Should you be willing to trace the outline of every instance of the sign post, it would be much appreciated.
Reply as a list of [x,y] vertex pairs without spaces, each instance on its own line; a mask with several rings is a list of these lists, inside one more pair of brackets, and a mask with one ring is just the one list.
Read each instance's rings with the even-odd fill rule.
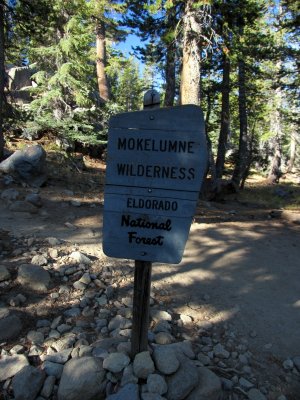
[[115,115],[110,121],[109,128],[106,180],[104,202],[103,237],[103,249],[105,254],[112,257],[135,259],[135,273],[133,308],[132,356],[147,349],[147,341],[152,262],[177,263],[181,261],[193,217],[195,213],[199,193],[207,163],[207,150],[202,110],[198,107],[191,105],[168,108],[150,108],[143,111]]

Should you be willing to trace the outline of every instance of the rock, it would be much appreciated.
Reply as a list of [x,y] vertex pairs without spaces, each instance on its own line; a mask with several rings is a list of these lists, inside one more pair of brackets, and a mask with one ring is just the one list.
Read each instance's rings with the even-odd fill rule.
[[49,237],[46,239],[48,243],[52,246],[56,246],[60,244],[60,242],[57,238],[51,237]]
[[10,340],[16,338],[20,333],[22,329],[22,323],[20,319],[17,315],[8,315],[7,317],[3,318],[0,319],[0,342],[3,341]]
[[12,386],[15,398],[15,400],[30,400],[35,399],[41,388],[45,379],[45,373],[42,371],[30,365],[27,365],[14,376],[12,380]]
[[16,189],[12,188],[8,188],[10,189],[3,190],[1,194],[1,199],[10,201],[14,201],[18,199],[19,195],[19,193]]
[[42,397],[47,399],[50,398],[51,394],[52,394],[56,379],[55,376],[48,376],[45,381],[42,389],[40,393]]
[[46,176],[44,172],[45,167],[46,153],[42,146],[38,145],[28,146],[23,150],[19,150],[15,151],[12,155],[0,163],[0,171],[7,173],[12,173],[16,175],[23,180],[29,184],[33,186],[42,186],[46,180]]
[[0,266],[0,282],[7,280],[9,280],[11,277],[10,273],[5,266],[1,265]]
[[79,358],[72,359],[65,364],[59,386],[58,391],[58,400],[85,400],[104,399],[105,397],[103,393],[104,388],[102,386],[105,375],[101,360],[93,357],[85,357]]
[[37,207],[41,207],[42,206],[42,202],[41,198],[38,194],[34,193],[30,193],[25,197],[25,201],[30,203]]
[[171,329],[171,327],[168,321],[164,320],[160,320],[155,326],[155,328],[153,330],[154,333],[165,332],[170,333]]
[[188,396],[185,400],[219,400],[222,395],[222,384],[220,378],[215,374],[207,368],[201,366],[198,370],[198,385]]
[[113,373],[117,373],[122,371],[130,362],[130,359],[126,354],[122,353],[110,353],[108,357],[104,359],[103,363],[103,367]]
[[42,255],[36,255],[32,258],[31,263],[31,264],[40,265],[38,266],[43,266],[48,264],[48,262],[47,258]]
[[195,358],[195,354],[193,350],[191,341],[189,340],[185,340],[182,342],[178,342],[168,345],[168,347],[176,352],[182,353],[188,357],[188,358],[193,359]]
[[108,325],[109,332],[110,331],[112,331],[116,329],[126,329],[131,328],[132,324],[133,323],[129,320],[125,318],[120,315],[115,316],[117,317],[112,318]]
[[147,386],[148,392],[155,393],[161,395],[167,392],[168,388],[167,384],[163,376],[156,374],[150,374],[147,379]]
[[17,279],[20,284],[40,292],[44,292],[48,290],[50,282],[50,276],[48,272],[41,267],[37,265],[29,264],[24,264],[19,267],[18,271],[18,275]]
[[91,282],[91,278],[89,273],[84,273],[80,279],[79,278],[79,282],[84,283],[82,284],[89,285]]
[[247,394],[249,400],[267,400],[267,398],[257,389],[253,388],[252,389],[251,388]]
[[155,335],[155,343],[162,345],[170,344],[171,343],[175,341],[174,337],[169,333],[167,332],[160,332]]
[[160,394],[154,393],[145,392],[141,394],[141,399],[144,400],[166,400],[166,398],[159,395]]
[[33,344],[40,345],[42,345],[44,341],[44,334],[42,332],[34,331],[29,331],[27,335],[27,339]]
[[24,355],[22,355],[5,356],[5,355],[0,359],[0,382],[5,380],[15,375],[26,366],[30,364],[27,359]]
[[155,369],[153,361],[148,350],[143,352],[139,353],[135,356],[133,364],[133,369],[134,373],[138,378],[147,379],[147,377],[155,371]]
[[192,317],[188,316],[190,315],[180,314],[180,319],[183,323],[184,324],[189,324],[193,322],[193,321]]
[[215,346],[214,345],[213,352],[214,350],[214,355],[219,358],[225,358],[225,359],[229,358],[230,354],[220,343]]
[[113,394],[107,397],[106,400],[140,400],[139,393],[139,387],[137,384],[129,383],[122,388],[115,394]]
[[[65,311],[64,312],[64,316],[67,318],[73,318],[77,317],[81,315],[81,309],[78,307],[73,307]],[[58,325],[55,327],[56,328]]]
[[168,375],[175,373],[178,369],[180,365],[180,363],[176,355],[176,352],[168,346],[164,347],[165,346],[159,346],[154,349],[153,357],[155,362],[155,364],[157,369],[162,373]]
[[156,322],[160,321],[161,320],[171,321],[172,319],[172,317],[168,312],[155,309],[152,309],[151,312],[151,318]]
[[60,379],[62,375],[63,369],[63,365],[61,365],[61,364],[48,361],[45,361],[42,365],[42,369],[45,371],[48,376],[54,376],[57,378],[55,379]]
[[291,370],[295,367],[294,366],[293,360],[289,359],[285,359],[287,360],[284,360],[283,364],[283,368],[286,370]]
[[254,387],[253,383],[242,377],[239,379],[239,383],[242,388],[246,390],[249,390]]
[[198,373],[197,368],[192,361],[185,356],[177,354],[180,359],[180,365],[177,371],[173,375],[166,377],[168,387],[168,391],[166,396],[168,400],[182,400],[186,398],[198,384]]
[[84,290],[86,289],[86,285],[78,280],[79,281],[75,281],[73,284],[73,287],[77,290],[85,291]]
[[81,264],[90,265],[92,262],[89,258],[82,253],[78,251],[77,251],[70,253],[70,258],[72,259],[79,264]]
[[293,362],[295,366],[299,373],[300,371],[300,356],[297,356],[293,358]]
[[133,368],[132,364],[129,364],[126,368],[125,366],[123,373],[121,381],[121,386],[125,386],[126,385],[129,383],[134,383],[134,384],[138,383],[138,378],[135,376],[133,372]]
[[72,350],[72,348],[68,348],[56,353],[42,356],[41,359],[44,361],[49,361],[55,363],[61,364],[65,364],[68,360],[71,354]]
[[14,202],[9,206],[9,210],[13,212],[18,212],[34,214],[38,212],[38,208],[32,204],[25,201],[24,201],[19,200]]

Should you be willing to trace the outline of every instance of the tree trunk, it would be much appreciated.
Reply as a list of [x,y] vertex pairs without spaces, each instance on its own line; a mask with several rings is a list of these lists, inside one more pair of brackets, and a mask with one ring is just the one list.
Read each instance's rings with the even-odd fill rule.
[[268,176],[268,182],[272,184],[279,183],[279,180],[282,175],[281,167],[282,153],[282,148],[280,139],[277,135],[275,138],[274,151],[273,157],[271,163],[270,170]]
[[106,40],[105,25],[103,21],[98,21],[96,29],[96,53],[97,57],[96,64],[97,75],[98,87],[100,98],[103,103],[107,102],[110,98],[110,94],[109,85],[105,69],[107,63],[106,50]]
[[175,69],[175,54],[176,48],[174,44],[170,43],[167,50],[166,61],[165,76],[166,74],[166,88],[165,92],[164,105],[165,107],[169,107],[174,105],[175,91],[176,82]]
[[238,154],[236,163],[232,178],[233,183],[239,188],[241,181],[245,175],[246,172],[249,167],[250,161],[249,141],[248,132],[247,110],[246,95],[246,87],[245,64],[244,59],[240,59],[238,62],[238,70],[239,100],[239,122],[240,126],[239,145]]
[[291,135],[290,150],[290,156],[288,164],[287,172],[293,172],[295,162],[296,158],[297,148],[297,143],[298,145],[300,141],[297,142],[297,135],[296,131],[293,131]]
[[230,126],[230,103],[229,99],[230,89],[230,60],[228,56],[224,53],[223,60],[223,69],[222,92],[222,98],[221,121],[221,125],[218,143],[218,150],[216,164],[216,174],[217,178],[222,178],[223,173],[224,169],[225,159],[226,152]]
[[3,130],[4,116],[4,101],[5,73],[5,62],[4,47],[5,43],[4,34],[4,5],[1,1],[0,4],[0,161],[3,159],[4,155],[4,134]]
[[183,20],[183,47],[181,79],[180,92],[180,100],[181,104],[193,104],[200,105],[200,57],[199,40],[201,32],[201,25],[197,19],[197,12],[201,12],[195,7],[193,7],[193,0],[187,0]]

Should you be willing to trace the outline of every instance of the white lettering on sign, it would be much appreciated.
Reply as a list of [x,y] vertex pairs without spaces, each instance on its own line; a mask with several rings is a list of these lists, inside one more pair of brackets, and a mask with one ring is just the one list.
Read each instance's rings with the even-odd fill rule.
[[117,163],[117,167],[118,175],[122,176],[139,177],[153,178],[182,180],[186,179],[190,180],[195,179],[195,169],[193,168],[186,169],[185,167],[165,166],[153,165],[133,164],[129,164]]

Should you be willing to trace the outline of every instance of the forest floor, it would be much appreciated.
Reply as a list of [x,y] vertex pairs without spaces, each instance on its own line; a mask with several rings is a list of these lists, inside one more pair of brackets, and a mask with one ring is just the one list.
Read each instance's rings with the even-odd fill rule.
[[[291,174],[278,185],[268,186],[258,174],[251,176],[243,193],[230,197],[221,203],[199,201],[198,209],[192,227],[182,262],[178,265],[153,264],[152,285],[159,294],[166,308],[172,308],[176,313],[190,315],[197,326],[212,324],[221,329],[228,328],[246,341],[249,349],[265,367],[262,373],[271,379],[273,373],[281,377],[282,363],[286,360],[300,355],[300,261],[300,194],[299,175]],[[120,265],[120,260],[110,259],[103,254],[101,245],[105,163],[84,157],[85,169],[78,168],[61,153],[48,152],[48,164],[49,178],[46,185],[38,190],[43,202],[39,213],[31,214],[9,211],[6,203],[0,200],[0,228],[12,235],[39,238],[55,237],[110,265]],[[35,191],[31,188],[16,183],[9,186],[17,189],[22,196]],[[7,188],[0,178],[0,190]],[[282,373],[282,384],[289,384],[285,380]]]

